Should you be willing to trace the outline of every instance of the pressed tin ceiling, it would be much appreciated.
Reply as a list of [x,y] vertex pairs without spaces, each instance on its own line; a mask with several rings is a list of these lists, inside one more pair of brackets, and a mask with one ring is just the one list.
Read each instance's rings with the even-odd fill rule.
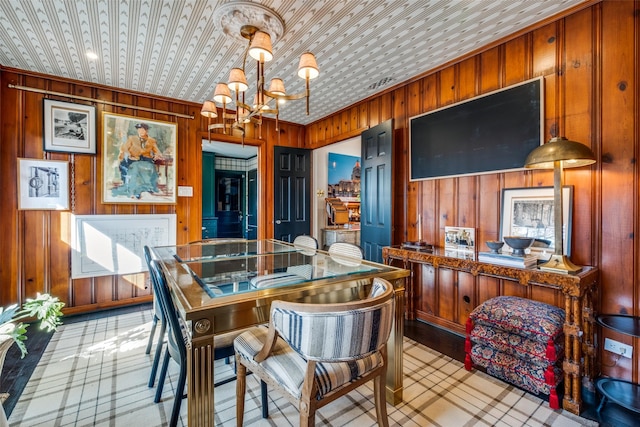
[[[241,67],[246,45],[225,34],[224,23],[228,16],[255,10],[246,3],[259,4],[272,10],[282,21],[271,21],[273,31],[281,31],[273,45],[274,59],[266,65],[266,78],[281,77],[289,94],[304,92],[304,81],[297,76],[298,57],[307,50],[315,53],[321,76],[311,81],[310,116],[305,115],[304,101],[290,102],[281,110],[280,119],[296,123],[308,124],[389,87],[407,80],[579,4],[585,0],[265,0],[257,2],[205,0],[0,0],[0,65],[199,103],[211,98],[217,81],[227,81],[230,68]],[[255,63],[248,60],[247,77],[251,88],[255,86]],[[96,52],[98,59],[88,60],[86,51]]]

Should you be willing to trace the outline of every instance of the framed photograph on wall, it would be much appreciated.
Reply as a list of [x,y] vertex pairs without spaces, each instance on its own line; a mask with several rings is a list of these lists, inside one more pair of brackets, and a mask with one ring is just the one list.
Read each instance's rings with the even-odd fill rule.
[[176,204],[176,168],[174,157],[176,152],[177,124],[143,118],[108,113],[104,112],[102,120],[103,136],[103,203],[165,204]]
[[[505,188],[502,192],[501,221],[501,240],[506,236],[532,237],[536,239],[529,251],[537,255],[539,259],[548,260],[555,250],[554,203],[554,187],[535,187],[533,188]],[[573,186],[563,186],[563,250],[565,255],[570,256],[571,252],[571,241],[573,194]],[[508,251],[509,249],[506,244],[502,251]]]
[[66,152],[82,154],[96,154],[96,114],[94,106],[57,101],[49,99],[44,99],[44,150],[54,152]]
[[17,182],[18,190],[18,209],[23,210],[69,210],[69,187],[68,162],[64,161],[32,159],[26,158],[18,158],[18,178]]

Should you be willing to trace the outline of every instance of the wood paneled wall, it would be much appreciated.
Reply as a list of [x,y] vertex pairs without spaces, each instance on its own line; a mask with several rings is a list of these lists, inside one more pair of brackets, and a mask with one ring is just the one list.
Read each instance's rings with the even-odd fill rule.
[[[202,139],[208,137],[206,120],[200,116],[200,105],[130,92],[11,69],[0,68],[0,154],[0,173],[3,195],[0,207],[0,249],[4,258],[0,266],[0,304],[20,303],[39,292],[49,292],[64,301],[67,314],[147,301],[151,298],[146,274],[70,279],[71,259],[69,220],[71,214],[148,214],[175,213],[177,217],[177,243],[201,239],[202,193]],[[128,204],[102,204],[102,130],[101,117],[103,112],[115,113],[177,123],[178,128],[176,165],[177,185],[193,187],[193,197],[179,197],[176,205]],[[43,148],[43,94],[9,87],[10,84],[93,99],[97,110],[97,155],[72,155],[65,153],[44,153]],[[17,211],[17,161],[19,157],[70,161],[72,211]],[[272,154],[274,145],[300,147],[304,142],[304,127],[280,121],[279,132],[272,120],[265,120],[261,132],[253,125],[248,129],[245,143],[258,146],[260,192],[269,200],[273,198]],[[264,209],[258,213],[260,238],[273,235],[273,211]],[[100,101],[190,115],[193,119],[106,104]],[[212,139],[239,143],[241,138],[212,132]],[[88,102],[57,96],[49,96],[60,101],[84,103]]]
[[[640,1],[603,1],[387,91],[305,127],[282,123],[278,132],[271,121],[262,126],[262,140],[255,129],[249,131],[246,143],[259,146],[260,194],[273,198],[273,177],[271,171],[274,145],[316,148],[359,135],[362,130],[393,118],[395,130],[394,243],[417,239],[417,217],[422,214],[422,239],[442,245],[445,225],[476,227],[478,243],[499,237],[500,192],[503,188],[552,186],[551,171],[528,171],[414,182],[408,180],[408,117],[539,76],[545,77],[545,131],[548,136],[555,132],[588,145],[600,160],[595,166],[565,171],[565,182],[574,186],[572,261],[597,266],[601,270],[599,312],[640,315],[640,168],[637,160],[640,153]],[[67,312],[84,311],[150,299],[144,275],[71,280],[66,213],[16,210],[16,158],[23,157],[71,160],[69,155],[42,152],[42,95],[8,88],[9,83],[193,115],[194,120],[97,104],[98,118],[103,111],[178,122],[178,184],[194,187],[194,198],[179,198],[176,206],[152,205],[102,205],[100,187],[101,156],[74,155],[76,214],[177,213],[179,244],[200,238],[201,208],[201,139],[206,136],[206,121],[199,116],[199,105],[9,69],[0,68],[0,177],[4,195],[0,207],[0,249],[4,258],[0,266],[0,305],[17,302],[38,292],[51,292],[68,304]],[[604,374],[638,381],[640,369],[640,340],[601,330],[599,357]],[[619,358],[601,350],[603,337],[607,336],[634,346],[633,359]],[[273,236],[273,211],[259,212],[260,237]],[[238,142],[237,138],[215,135],[218,140]],[[100,153],[102,127],[98,124],[98,149]]]
[[[476,227],[478,245],[499,237],[501,192],[503,188],[553,186],[552,171],[533,170],[411,182],[408,177],[409,118],[444,106],[539,76],[544,77],[545,115],[545,134],[549,137],[556,133],[585,144],[592,149],[599,161],[591,167],[564,170],[565,183],[574,186],[572,252],[571,259],[577,264],[597,266],[601,270],[598,312],[640,315],[640,170],[637,159],[640,152],[640,1],[603,1],[538,28],[380,94],[307,126],[306,146],[315,148],[349,137],[352,133],[394,118],[395,181],[394,188],[394,243],[418,239],[417,217],[422,214],[423,240],[444,246],[444,226]],[[633,359],[619,358],[611,353],[599,351],[603,374],[638,381],[640,369],[640,344],[638,340],[603,329],[599,334],[600,350],[605,336],[634,346]]]

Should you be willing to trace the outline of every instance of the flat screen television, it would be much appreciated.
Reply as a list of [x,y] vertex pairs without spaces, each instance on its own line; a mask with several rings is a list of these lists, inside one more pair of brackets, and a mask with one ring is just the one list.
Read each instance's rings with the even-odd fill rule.
[[523,169],[525,160],[530,151],[543,143],[544,110],[542,77],[512,86],[410,118],[410,181],[478,174],[501,172]]

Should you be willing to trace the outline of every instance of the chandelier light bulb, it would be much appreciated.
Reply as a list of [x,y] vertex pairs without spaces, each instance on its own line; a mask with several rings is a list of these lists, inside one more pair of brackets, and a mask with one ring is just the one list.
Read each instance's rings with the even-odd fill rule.
[[213,99],[216,102],[223,104],[230,103],[232,100],[231,94],[229,88],[226,83],[218,83],[216,86]]
[[248,89],[248,85],[247,80],[245,74],[243,70],[239,68],[231,68],[230,75],[228,85],[230,89],[236,92],[243,92]]
[[285,96],[286,94],[284,83],[282,79],[278,78],[273,78],[270,83],[269,90],[267,90],[273,94],[281,96]]
[[218,116],[216,107],[213,101],[207,100],[209,101],[205,101],[202,107],[201,111],[201,115],[205,117],[211,118],[215,118]]
[[256,31],[252,38],[248,53],[251,57],[258,61],[264,62],[268,62],[273,59],[271,38],[269,34],[265,32],[261,31]]
[[304,79],[313,79],[319,77],[319,70],[315,56],[310,52],[305,52],[300,58],[298,70],[298,76]]

